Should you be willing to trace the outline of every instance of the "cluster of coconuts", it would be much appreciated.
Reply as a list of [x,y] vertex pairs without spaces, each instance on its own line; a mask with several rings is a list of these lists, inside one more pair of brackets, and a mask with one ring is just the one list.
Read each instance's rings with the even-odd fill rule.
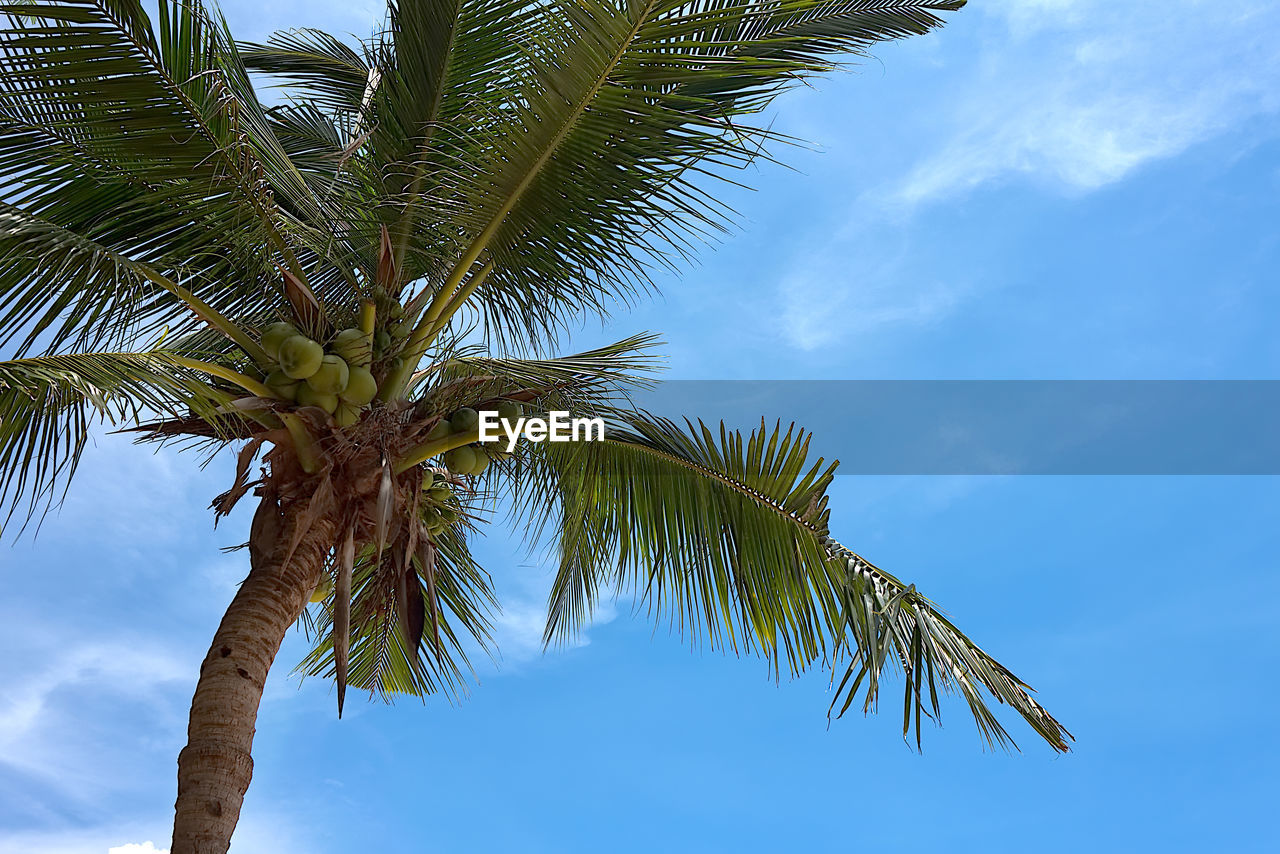
[[[443,462],[445,467],[456,474],[478,476],[486,470],[490,462],[507,456],[505,439],[491,443],[476,442],[454,448],[444,453]],[[446,419],[441,419],[426,436],[429,441],[442,439],[448,436],[477,431],[480,421],[480,413],[468,406],[455,411]],[[521,404],[511,401],[502,401],[496,408],[498,418],[515,424],[522,415]]]
[[423,519],[430,534],[434,536],[459,520],[461,514],[455,496],[446,479],[429,471],[423,481],[423,488],[431,503],[423,510]]
[[299,406],[315,406],[331,414],[340,428],[350,426],[359,420],[361,412],[374,400],[378,391],[377,383],[370,370],[374,353],[374,336],[356,328],[340,330],[328,344],[328,351],[318,342],[304,335],[289,323],[279,322],[267,326],[260,338],[261,346],[277,365],[264,379],[264,384],[282,398],[294,402]]

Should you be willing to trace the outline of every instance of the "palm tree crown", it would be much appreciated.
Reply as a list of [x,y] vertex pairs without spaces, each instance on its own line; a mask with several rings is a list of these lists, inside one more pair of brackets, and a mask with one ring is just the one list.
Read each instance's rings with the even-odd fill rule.
[[[929,32],[960,0],[397,0],[374,36],[355,45],[311,29],[277,34],[262,45],[237,42],[216,10],[195,0],[160,0],[154,21],[139,0],[0,1],[0,337],[12,360],[0,364],[0,496],[15,519],[37,514],[64,490],[96,418],[105,418],[150,440],[239,450],[234,485],[213,504],[221,515],[251,492],[259,501],[249,541],[251,564],[291,591],[278,616],[287,625],[301,619],[317,639],[304,670],[337,679],[339,710],[347,684],[375,692],[426,694],[462,686],[468,646],[487,643],[492,590],[466,545],[489,501],[509,500],[522,528],[558,544],[559,566],[549,605],[548,644],[582,627],[602,590],[631,590],[713,643],[766,656],[779,674],[830,662],[838,679],[833,711],[874,707],[885,671],[904,673],[904,732],[939,714],[939,694],[958,690],[993,744],[1009,740],[988,699],[1009,704],[1057,751],[1070,734],[1030,697],[1026,686],[965,636],[922,595],[832,539],[826,493],[836,465],[809,460],[806,431],[764,426],[749,435],[706,423],[673,424],[632,407],[627,393],[652,381],[656,339],[646,334],[573,356],[556,355],[568,327],[645,296],[655,269],[675,269],[732,216],[712,191],[781,140],[758,120],[776,94],[883,40]],[[472,411],[566,411],[607,421],[605,441],[522,444],[510,455],[477,443]],[[268,104],[258,89],[274,81],[288,96]]]

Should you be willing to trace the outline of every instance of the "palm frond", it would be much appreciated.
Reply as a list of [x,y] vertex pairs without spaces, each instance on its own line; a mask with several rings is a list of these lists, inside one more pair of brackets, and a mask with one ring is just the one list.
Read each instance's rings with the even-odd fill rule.
[[563,640],[588,620],[603,590],[633,591],[656,613],[666,613],[683,630],[739,652],[762,653],[776,669],[799,674],[815,662],[850,661],[836,694],[844,712],[859,694],[866,710],[876,707],[883,671],[896,668],[905,674],[904,735],[914,720],[918,740],[921,716],[940,717],[940,693],[958,690],[968,704],[982,734],[993,744],[1013,743],[988,706],[983,690],[1016,710],[1055,750],[1066,750],[1069,734],[1029,695],[1027,686],[963,635],[921,594],[846,549],[830,537],[827,490],[836,466],[807,461],[809,437],[803,430],[762,427],[746,437],[721,425],[717,432],[701,422],[685,426],[640,414],[610,428],[605,441],[533,445],[526,453],[535,490],[549,497],[547,505],[526,508],[526,520],[553,521],[559,527],[561,564],[550,596],[546,641]]
[[94,423],[127,424],[149,417],[197,414],[216,427],[223,418],[216,409],[222,402],[217,393],[163,350],[135,353],[91,353],[56,355],[0,362],[0,505],[9,520],[23,505],[28,519],[53,502],[69,485]]
[[[139,3],[128,0],[62,0],[37,4],[0,4],[6,23],[0,26],[0,176],[10,207],[150,265],[171,278],[185,280],[192,292],[228,315],[278,301],[283,293],[276,265],[284,265],[304,280],[310,275],[348,287],[353,277],[332,223],[338,219],[278,142],[223,25],[198,2],[161,2],[154,26]],[[43,257],[37,270],[13,247],[0,246],[0,287],[6,292],[48,287],[61,294],[73,293],[76,285],[47,280],[57,260]],[[109,343],[115,349],[128,343],[127,329],[155,306],[116,305]],[[68,313],[49,329],[57,339],[83,349],[86,320]],[[38,321],[33,308],[23,320]],[[325,269],[313,273],[323,256]]]
[[559,516],[561,565],[549,604],[547,641],[564,640],[591,615],[602,584],[641,594],[655,611],[669,614],[682,630],[740,652],[759,652],[796,674],[826,650],[829,639],[840,631],[839,607],[819,544],[797,515],[805,512],[814,530],[826,531],[825,489],[835,468],[806,464],[809,434],[795,430],[754,433],[745,443],[741,435],[722,428],[717,437],[702,423],[686,431],[666,419],[638,417],[608,430],[605,442],[546,443],[528,451],[536,473],[541,461],[547,494],[555,494]]
[[302,28],[273,34],[264,44],[246,43],[239,44],[239,52],[246,67],[251,71],[272,76],[288,87],[288,94],[294,99],[335,115],[359,112],[372,68],[362,54],[336,37],[317,29]]
[[[650,266],[678,264],[696,241],[725,227],[731,213],[706,190],[707,177],[726,175],[755,161],[773,135],[752,121],[775,94],[806,77],[832,70],[836,53],[860,50],[874,42],[928,30],[941,22],[936,13],[959,6],[951,0],[586,0],[525,5],[520,11],[523,49],[472,81],[465,92],[454,92],[454,79],[445,74],[444,102],[470,104],[466,112],[448,117],[468,128],[465,139],[442,127],[422,139],[404,196],[405,217],[421,206],[437,213],[430,223],[414,221],[414,239],[448,261],[438,287],[447,300],[476,263],[494,264],[495,275],[473,299],[493,315],[492,329],[522,330],[535,340],[547,340],[564,318],[581,311],[602,312],[611,300],[626,300],[648,289]],[[538,294],[537,311],[527,301],[527,294]],[[483,4],[463,2],[459,14]],[[508,93],[495,103],[492,92]]]
[[904,675],[904,738],[910,731],[913,719],[917,746],[921,740],[921,714],[940,720],[939,692],[958,692],[963,696],[984,739],[992,746],[1017,745],[985,703],[982,688],[1001,703],[1011,706],[1055,751],[1068,751],[1071,734],[1030,695],[1030,687],[964,635],[924,596],[829,537],[822,538],[833,563],[844,568],[847,574],[842,597],[851,641],[840,648],[851,659],[837,689],[831,708],[840,707],[837,717],[842,716],[861,695],[864,712],[874,709],[878,699],[880,678],[887,667]]
[[422,379],[434,378],[439,384],[465,379],[488,378],[501,390],[530,389],[551,392],[557,389],[573,389],[602,403],[636,389],[645,388],[653,384],[653,375],[662,362],[654,350],[661,342],[655,334],[641,333],[617,342],[572,355],[543,359],[527,359],[458,354],[424,372]]

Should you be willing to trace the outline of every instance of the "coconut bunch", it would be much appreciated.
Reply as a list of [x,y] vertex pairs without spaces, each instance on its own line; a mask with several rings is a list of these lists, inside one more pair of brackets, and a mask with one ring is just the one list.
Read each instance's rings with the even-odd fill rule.
[[[257,436],[240,453],[235,486],[213,502],[220,516],[251,490],[260,498],[248,547],[289,564],[306,541],[326,555],[324,568],[309,600],[319,606],[303,623],[331,640],[308,660],[308,669],[318,655],[327,656],[316,666],[337,680],[339,716],[348,685],[367,690],[404,692],[412,687],[427,688],[430,679],[463,677],[458,665],[465,657],[449,624],[461,609],[487,607],[483,575],[470,556],[465,537],[477,518],[476,493],[472,480],[438,465],[416,465],[397,470],[378,441],[368,441],[364,431],[335,431],[326,442],[323,464],[314,474],[305,472],[286,443],[264,452],[262,477],[254,479],[250,463],[273,437],[268,433]],[[391,674],[384,656],[364,654],[366,645],[382,646],[392,637],[406,660]],[[314,420],[319,413],[301,412],[303,419]],[[280,527],[286,517],[295,520],[293,527]],[[381,419],[366,421],[372,429]],[[420,658],[425,643],[429,653]]]
[[278,322],[266,327],[260,338],[260,345],[276,365],[265,377],[264,384],[283,400],[294,402],[301,407],[314,406],[330,414],[339,427],[348,427],[358,422],[362,413],[378,395],[378,384],[371,370],[374,357],[374,334],[357,328],[339,330],[325,346],[301,333],[290,323]]
[[[505,437],[497,442],[473,442],[454,447],[443,454],[443,465],[450,471],[460,475],[478,476],[484,473],[490,463],[508,456]],[[479,431],[481,412],[471,407],[462,407],[452,413],[448,418],[440,420],[426,435],[427,441],[438,441]],[[514,425],[523,415],[523,408],[516,401],[500,401],[496,408],[497,417]]]

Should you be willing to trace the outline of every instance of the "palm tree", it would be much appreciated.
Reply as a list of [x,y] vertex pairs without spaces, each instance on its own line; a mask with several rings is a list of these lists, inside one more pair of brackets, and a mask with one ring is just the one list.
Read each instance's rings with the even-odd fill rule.
[[[234,482],[212,505],[221,516],[251,492],[257,503],[247,543],[250,567],[202,662],[179,766],[173,853],[226,851],[252,774],[251,743],[264,680],[288,628],[301,622],[315,642],[303,670],[336,680],[339,715],[348,686],[383,695],[455,692],[467,677],[466,650],[489,644],[490,580],[468,551],[468,536],[500,497],[533,542],[556,542],[560,562],[548,605],[547,644],[563,640],[588,621],[601,590],[630,590],[715,645],[765,656],[778,675],[830,663],[838,687],[831,711],[875,707],[885,672],[904,674],[904,736],[938,714],[941,693],[959,691],[991,744],[1010,742],[988,699],[1008,704],[1057,751],[1071,735],[1028,695],[1028,687],[966,637],[921,594],[832,539],[826,493],[836,465],[808,459],[809,434],[780,425],[751,432],[659,419],[631,405],[629,394],[651,382],[656,340],[647,334],[576,355],[554,355],[569,325],[646,295],[654,268],[675,268],[730,214],[712,193],[713,181],[758,160],[779,137],[755,121],[777,93],[882,40],[926,33],[962,0],[398,0],[380,32],[356,47],[313,29],[277,34],[264,45],[235,42],[219,13],[195,0],[160,0],[154,23],[139,0],[0,1],[6,19],[0,49],[0,330],[11,361],[0,363],[0,495],[12,519],[31,521],[63,494],[93,424],[104,418],[140,438],[208,453],[237,446]],[[560,410],[606,422],[602,441],[520,443],[514,452],[478,442],[477,411],[511,418]],[[289,97],[270,107],[257,95],[252,74],[284,82]]]

